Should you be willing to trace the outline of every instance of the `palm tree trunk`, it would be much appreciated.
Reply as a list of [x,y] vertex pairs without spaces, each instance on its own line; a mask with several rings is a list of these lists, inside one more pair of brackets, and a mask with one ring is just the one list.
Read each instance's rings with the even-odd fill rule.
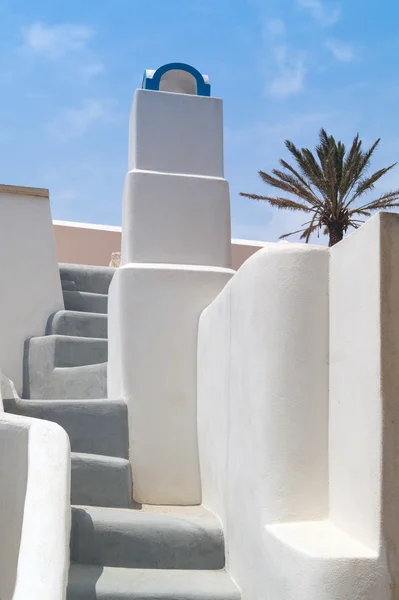
[[339,223],[332,223],[328,225],[329,239],[329,247],[333,246],[343,239],[343,229],[341,224]]

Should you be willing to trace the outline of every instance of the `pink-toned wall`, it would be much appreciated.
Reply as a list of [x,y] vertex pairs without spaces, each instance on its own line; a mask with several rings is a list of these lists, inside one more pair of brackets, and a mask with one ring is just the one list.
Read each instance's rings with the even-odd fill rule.
[[[121,228],[117,227],[58,221],[53,221],[56,245],[59,262],[66,263],[102,266],[109,266],[112,252],[120,252],[121,246]],[[244,240],[232,240],[232,267],[237,270],[250,256],[263,247],[264,243],[260,242]]]

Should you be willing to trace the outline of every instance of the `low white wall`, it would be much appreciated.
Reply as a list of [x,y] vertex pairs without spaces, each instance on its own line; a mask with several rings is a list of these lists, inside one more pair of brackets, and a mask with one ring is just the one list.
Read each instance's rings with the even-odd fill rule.
[[[357,521],[370,520],[362,501],[362,488],[369,506],[380,492],[376,479],[369,473],[369,491],[364,488],[361,474],[357,491],[349,490],[357,481],[357,471],[373,465],[377,457],[374,442],[369,445],[364,434],[368,427],[374,427],[376,437],[382,421],[365,404],[359,432],[341,444],[340,432],[355,430],[353,409],[345,407],[345,400],[353,404],[350,383],[348,392],[332,401],[341,407],[329,413],[328,385],[345,387],[348,372],[329,373],[329,249],[293,244],[267,244],[265,248],[247,261],[217,298],[201,315],[198,348],[198,430],[203,503],[220,517],[225,529],[227,567],[242,591],[244,599],[287,600],[389,600],[389,579],[384,560],[385,550],[371,543],[367,536],[357,535],[356,526],[346,528],[340,519],[335,520],[334,501],[336,484],[341,510],[345,510],[356,496]],[[355,276],[339,312],[347,337],[340,340],[334,351],[339,360],[346,354],[345,340],[353,338],[362,321],[356,300],[366,291]],[[370,267],[361,245],[354,244],[340,260],[341,268],[351,271],[360,261],[364,275]],[[329,462],[338,475],[348,482],[348,495],[337,479],[329,496]],[[370,377],[379,377],[378,363],[362,366],[371,371]],[[359,384],[359,371],[352,374],[353,385]],[[371,294],[373,298],[378,282],[374,280]],[[340,384],[332,382],[330,377],[341,378]],[[348,411],[347,425],[341,410]],[[336,422],[331,425],[329,446],[329,418]],[[391,453],[391,469],[396,459]],[[354,331],[351,326],[352,317],[356,322]],[[366,343],[374,344],[372,334]],[[376,389],[373,381],[369,394]],[[360,400],[362,385],[356,395]],[[370,251],[379,254],[378,247]],[[366,321],[364,329],[373,323]]]
[[70,500],[70,459],[69,440],[65,431],[56,424],[7,414],[0,412],[0,599],[7,600],[65,600],[69,562]]
[[0,250],[2,258],[0,265],[0,278],[2,291],[0,299],[0,366],[14,382],[18,392],[22,393],[22,370],[24,343],[28,337],[44,334],[47,319],[51,313],[64,308],[50,209],[48,190],[0,185]]

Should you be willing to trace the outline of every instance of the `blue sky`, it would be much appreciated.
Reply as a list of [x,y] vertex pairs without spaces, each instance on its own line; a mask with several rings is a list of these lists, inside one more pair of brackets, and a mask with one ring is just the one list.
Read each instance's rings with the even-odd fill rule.
[[[314,146],[320,126],[349,143],[358,130],[367,145],[379,137],[383,138],[373,166],[377,169],[399,159],[399,132],[398,117],[399,95],[399,3],[392,0],[382,4],[365,0],[328,1],[322,0],[134,0],[2,0],[0,7],[0,152],[0,182],[50,188],[53,219],[119,225],[121,216],[121,192],[127,165],[128,116],[134,90],[141,85],[142,71],[173,61],[188,62],[210,77],[213,95],[224,99],[226,176],[231,185],[232,237],[273,241],[302,221],[302,216],[275,210],[238,196],[239,191],[266,193],[267,187],[258,180],[257,170],[270,170],[285,153],[283,140],[288,138],[298,145]],[[382,182],[381,191],[399,187],[399,166]]]

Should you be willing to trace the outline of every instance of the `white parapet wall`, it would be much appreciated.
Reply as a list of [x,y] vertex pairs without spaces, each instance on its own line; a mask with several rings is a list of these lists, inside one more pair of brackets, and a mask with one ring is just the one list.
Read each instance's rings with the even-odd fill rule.
[[2,409],[2,391],[9,397],[13,387],[0,373],[0,574],[0,599],[8,600],[65,600],[69,564],[70,502],[70,455],[69,440],[65,431],[56,424],[29,418],[5,414]]
[[35,188],[0,185],[0,247],[2,259],[0,266],[0,277],[2,288],[0,303],[0,366],[14,382],[18,393],[22,391],[24,341],[30,337],[44,334],[47,319],[51,313],[64,308],[51,215],[48,190]]
[[201,490],[196,429],[196,371],[198,323],[201,312],[221,291],[234,272],[231,268],[231,244],[229,190],[223,174],[222,104],[220,99],[184,93],[173,93],[175,76],[176,90],[181,90],[180,72],[175,70],[168,77],[168,91],[142,89],[135,92],[130,122],[129,167],[124,186],[122,220],[122,267],[116,271],[109,292],[109,329],[108,394],[111,398],[123,397],[127,402],[129,414],[130,456],[132,466],[134,499],[140,503],[190,505],[201,503]]
[[[112,254],[121,252],[121,234],[122,228],[118,226],[112,226],[64,221],[53,221],[56,247],[59,262],[66,263],[99,266],[109,266]],[[265,242],[249,240],[231,239],[231,258],[232,268],[236,270],[253,254],[265,246]],[[194,231],[196,237],[189,239],[186,235],[187,249],[198,237]],[[169,211],[166,215],[167,221],[177,216]],[[159,245],[159,240],[155,238],[155,245]],[[156,212],[153,218],[160,219]],[[162,205],[161,212],[165,216]],[[205,244],[201,241],[202,247]]]
[[292,600],[393,600],[398,594],[399,498],[398,448],[399,444],[399,370],[396,363],[399,352],[399,216],[384,214],[376,217],[331,250],[295,244],[270,244],[247,261],[212,304],[204,310],[200,319],[198,361],[198,431],[203,503],[220,517],[225,529],[228,569],[242,590],[244,599]]

